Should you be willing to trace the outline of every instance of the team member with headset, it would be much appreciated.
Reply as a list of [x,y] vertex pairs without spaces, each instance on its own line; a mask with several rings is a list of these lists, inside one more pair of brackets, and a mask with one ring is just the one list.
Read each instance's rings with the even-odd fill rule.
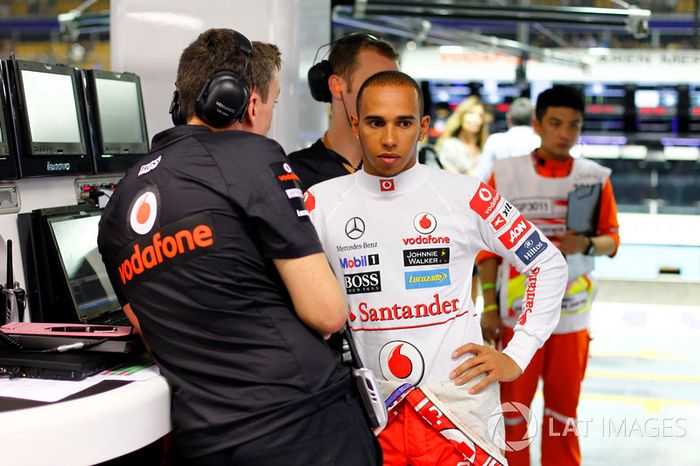
[[399,55],[390,44],[369,34],[352,34],[341,38],[330,44],[329,58],[314,65],[308,72],[308,83],[313,98],[317,101],[331,103],[331,117],[328,131],[310,147],[289,154],[289,159],[295,171],[301,179],[304,190],[322,181],[355,172],[362,164],[362,150],[357,140],[353,135],[350,122],[351,116],[356,115],[356,95],[363,82],[372,75],[378,72],[388,70],[398,70],[397,60]]
[[98,244],[116,292],[130,320],[141,333],[172,390],[172,423],[178,464],[207,465],[305,465],[316,464],[355,465],[375,464],[373,438],[356,398],[351,395],[349,370],[323,339],[343,326],[346,317],[343,299],[304,206],[298,178],[286,162],[284,151],[275,141],[266,138],[279,88],[280,53],[275,45],[250,41],[231,29],[209,29],[188,46],[181,54],[171,114],[178,125],[155,136],[151,154],[128,172],[115,191],[101,220]]

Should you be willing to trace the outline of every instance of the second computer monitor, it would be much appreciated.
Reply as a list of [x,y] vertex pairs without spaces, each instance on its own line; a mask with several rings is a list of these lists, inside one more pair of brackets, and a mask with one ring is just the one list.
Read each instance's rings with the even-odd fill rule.
[[12,57],[8,62],[8,73],[18,151],[20,173],[22,177],[91,173],[92,169],[88,148],[80,86],[77,69],[64,65],[56,65],[16,60]]
[[148,152],[148,138],[139,77],[132,73],[121,73],[97,70],[88,70],[84,72],[86,87],[88,118],[95,145],[94,151],[95,173],[122,172],[135,163]]

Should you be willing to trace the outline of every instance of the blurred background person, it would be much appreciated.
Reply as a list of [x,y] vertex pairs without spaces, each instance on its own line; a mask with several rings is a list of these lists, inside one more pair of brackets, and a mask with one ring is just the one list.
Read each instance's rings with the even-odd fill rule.
[[480,180],[486,182],[493,168],[493,161],[528,154],[540,146],[540,139],[531,126],[534,113],[534,107],[530,99],[522,97],[514,100],[511,104],[506,114],[506,121],[509,129],[507,131],[490,135],[485,143],[477,164],[476,175]]
[[295,171],[301,179],[303,191],[317,183],[354,172],[362,166],[362,151],[358,141],[353,135],[350,123],[351,116],[356,115],[356,99],[357,91],[367,78],[378,72],[388,70],[398,70],[398,54],[392,45],[370,34],[351,34],[332,42],[328,59],[322,74],[324,83],[309,83],[313,93],[318,91],[312,87],[319,86],[324,102],[331,103],[331,115],[328,131],[310,147],[289,154],[288,158]]
[[455,110],[445,123],[445,130],[436,144],[439,162],[445,170],[452,172],[471,175],[475,174],[478,159],[482,151],[488,135],[488,129],[484,106],[479,98],[475,96],[468,96]]

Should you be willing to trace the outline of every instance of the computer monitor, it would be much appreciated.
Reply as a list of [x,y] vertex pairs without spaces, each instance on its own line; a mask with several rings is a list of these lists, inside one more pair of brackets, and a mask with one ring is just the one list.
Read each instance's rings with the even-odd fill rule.
[[64,278],[78,318],[82,322],[90,322],[104,314],[122,310],[111,284],[97,246],[98,226],[100,218],[100,211],[92,211],[60,216],[54,216],[47,219],[49,227],[60,262]]
[[624,133],[626,128],[625,123],[627,95],[628,92],[624,84],[611,84],[599,82],[584,84],[583,91],[585,102],[584,131],[588,134],[618,135]]
[[69,66],[57,64],[56,65],[16,60],[12,57],[7,61],[12,111],[17,141],[20,177],[29,177],[92,173],[87,134],[85,127],[81,85],[78,78],[78,70]]
[[147,153],[149,148],[144,109],[139,76],[132,73],[95,70],[87,70],[83,72],[86,87],[87,111],[89,127],[95,146],[93,152],[96,173],[123,172]]
[[27,280],[27,290],[32,321],[101,323],[126,319],[111,284],[97,247],[98,225],[102,211],[92,206],[76,205],[37,210],[19,215],[18,224]]
[[0,62],[0,181],[5,180],[17,179],[17,174],[16,161],[14,147],[11,142],[12,128],[9,124],[11,120],[9,117],[9,109],[7,95],[7,83],[5,71],[5,67]]
[[637,131],[641,134],[658,138],[659,134],[678,134],[678,116],[677,112],[678,100],[678,90],[672,86],[645,86],[638,86],[634,93],[634,103],[637,115]]

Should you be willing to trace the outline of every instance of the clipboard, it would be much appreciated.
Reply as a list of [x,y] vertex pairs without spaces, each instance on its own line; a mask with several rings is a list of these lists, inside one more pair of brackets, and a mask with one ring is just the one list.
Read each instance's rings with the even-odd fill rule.
[[602,183],[595,184],[579,187],[568,194],[568,206],[566,222],[567,228],[574,231],[579,234],[587,236],[596,235],[599,216]]

